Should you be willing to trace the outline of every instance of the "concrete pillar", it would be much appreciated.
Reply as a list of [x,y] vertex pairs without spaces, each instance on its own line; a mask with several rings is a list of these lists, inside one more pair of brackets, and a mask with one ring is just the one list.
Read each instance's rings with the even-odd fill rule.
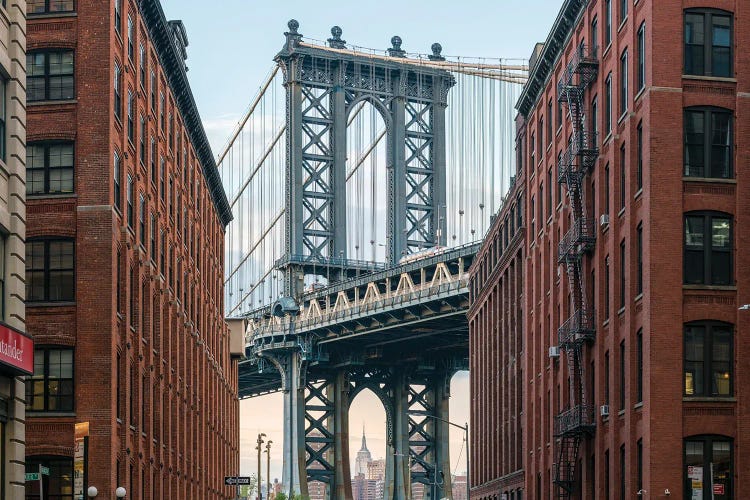
[[306,459],[305,450],[305,393],[304,395],[306,366],[301,359],[301,353],[297,351],[291,351],[277,356],[277,367],[283,371],[284,388],[283,392],[284,414],[283,472],[282,476],[283,482],[287,489],[287,494],[291,499],[293,494],[308,495],[308,491],[305,464]]

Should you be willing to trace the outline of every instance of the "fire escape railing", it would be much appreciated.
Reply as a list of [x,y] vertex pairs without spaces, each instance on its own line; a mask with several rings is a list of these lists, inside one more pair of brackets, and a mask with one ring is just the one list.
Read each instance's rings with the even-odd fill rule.
[[572,130],[568,146],[560,158],[558,166],[558,182],[567,187],[571,213],[571,226],[558,245],[558,264],[564,264],[568,275],[573,313],[558,328],[559,347],[566,352],[570,391],[569,408],[554,416],[554,433],[556,438],[556,459],[553,465],[553,480],[557,487],[557,498],[569,499],[576,489],[578,453],[583,439],[595,431],[594,410],[586,395],[585,365],[584,354],[587,344],[595,340],[595,317],[593,308],[588,305],[583,266],[585,254],[594,248],[596,240],[596,230],[595,219],[586,216],[585,189],[584,178],[594,166],[599,154],[597,134],[587,129],[584,120],[585,97],[587,88],[596,78],[599,64],[595,52],[582,44],[576,51],[564,71],[557,88],[559,102],[566,105]]

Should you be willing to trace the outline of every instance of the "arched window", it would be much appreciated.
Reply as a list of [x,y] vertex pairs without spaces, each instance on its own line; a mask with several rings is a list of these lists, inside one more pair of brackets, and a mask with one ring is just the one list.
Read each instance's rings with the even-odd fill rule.
[[712,321],[704,321],[685,324],[684,329],[684,396],[709,397],[730,397],[733,393],[733,325]]
[[717,212],[690,212],[685,214],[684,231],[684,284],[715,285],[729,285],[733,283],[732,255],[733,243],[731,215]]
[[705,435],[701,436],[692,436],[684,439],[684,466],[685,498],[689,499],[710,500],[727,500],[732,498],[733,444],[731,438],[717,435]]

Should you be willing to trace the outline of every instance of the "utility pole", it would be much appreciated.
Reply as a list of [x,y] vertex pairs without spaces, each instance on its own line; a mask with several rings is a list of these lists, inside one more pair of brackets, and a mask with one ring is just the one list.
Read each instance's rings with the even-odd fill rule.
[[260,433],[258,434],[256,450],[258,450],[258,458],[257,481],[257,485],[258,491],[257,500],[262,500],[262,494],[261,483],[262,485],[261,476],[261,459],[262,445],[264,442],[263,437],[267,437],[265,433]]
[[266,445],[267,463],[267,500],[271,500],[271,494],[270,471],[270,452],[272,441],[273,440],[269,440]]

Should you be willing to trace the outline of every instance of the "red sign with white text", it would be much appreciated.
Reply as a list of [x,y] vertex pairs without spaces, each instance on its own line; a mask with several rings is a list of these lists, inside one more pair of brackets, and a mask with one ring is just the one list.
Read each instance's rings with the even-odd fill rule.
[[725,495],[725,489],[723,484],[714,484],[713,487],[713,494],[716,495]]
[[22,374],[29,375],[33,374],[34,362],[34,347],[33,340],[29,337],[3,324],[0,324],[0,371],[7,370],[6,366],[10,368],[16,374]]

